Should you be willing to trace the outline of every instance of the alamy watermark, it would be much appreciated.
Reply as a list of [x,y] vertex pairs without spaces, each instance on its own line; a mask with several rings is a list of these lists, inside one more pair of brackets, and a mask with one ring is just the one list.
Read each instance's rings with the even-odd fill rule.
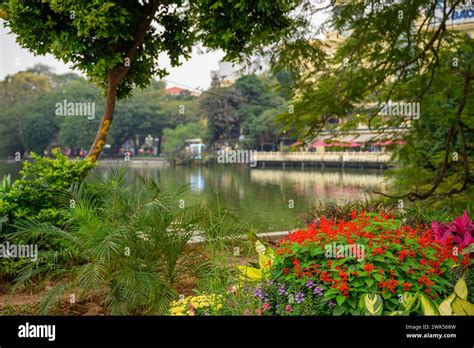
[[335,259],[344,258],[354,258],[358,261],[364,260],[365,256],[365,246],[361,244],[337,244],[336,242],[332,242],[334,243],[325,245],[325,256],[328,258],[337,258]]
[[217,150],[217,162],[227,164],[249,164],[249,166],[253,168],[257,166],[256,154],[256,150]]
[[91,120],[95,118],[95,102],[78,102],[74,103],[72,102],[68,102],[65,98],[63,101],[55,104],[56,111],[55,112],[56,116],[81,116],[86,117]]
[[420,103],[416,102],[392,102],[390,99],[389,102],[383,105],[383,108],[380,110],[379,115],[386,116],[397,116],[410,117],[415,120],[418,120],[420,117]]
[[36,244],[17,245],[7,242],[4,244],[0,244],[0,258],[29,258],[35,262],[38,260],[38,245]]

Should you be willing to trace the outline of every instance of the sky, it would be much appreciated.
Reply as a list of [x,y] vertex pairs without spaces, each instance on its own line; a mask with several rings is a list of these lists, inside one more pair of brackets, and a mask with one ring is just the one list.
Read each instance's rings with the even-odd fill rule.
[[[164,54],[159,55],[159,61],[162,66],[167,68],[169,75],[165,78],[168,86],[176,86],[197,89],[201,88],[206,89],[210,86],[211,80],[211,70],[218,70],[218,64],[224,55],[223,51],[216,51],[200,54],[194,49],[191,58],[183,63],[180,67],[172,68],[170,66],[168,57]],[[3,21],[0,21],[0,80],[4,79],[6,75],[11,75],[40,63],[53,67],[55,72],[59,74],[73,71],[69,66],[55,59],[52,55],[40,56],[35,56],[26,49],[22,48],[16,43],[14,34],[9,33],[9,29],[3,27]],[[74,72],[80,74],[79,70]]]

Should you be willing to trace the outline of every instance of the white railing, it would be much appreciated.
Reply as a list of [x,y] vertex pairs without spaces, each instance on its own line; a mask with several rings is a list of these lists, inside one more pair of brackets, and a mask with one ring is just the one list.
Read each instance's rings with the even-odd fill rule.
[[289,161],[287,162],[296,161],[306,161],[329,162],[382,162],[384,163],[389,161],[391,157],[391,153],[375,152],[326,152],[322,153],[312,152],[256,152],[255,155],[257,161]]

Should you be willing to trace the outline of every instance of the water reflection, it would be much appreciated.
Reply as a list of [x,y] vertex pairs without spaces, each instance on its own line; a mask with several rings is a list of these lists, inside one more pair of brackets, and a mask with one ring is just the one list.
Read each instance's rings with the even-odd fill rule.
[[[127,172],[127,179],[132,181],[137,180],[139,176],[147,176],[167,186],[174,186],[186,184],[190,185],[190,190],[185,197],[187,205],[200,202],[205,203],[216,203],[217,201],[246,222],[257,227],[261,231],[278,231],[292,229],[302,222],[301,215],[305,213],[320,200],[324,202],[329,201],[345,201],[358,199],[375,190],[382,191],[387,190],[387,184],[381,172],[366,170],[350,170],[352,171],[309,169],[302,170],[294,169],[251,169],[247,166],[193,167],[172,167],[158,168],[144,165],[139,167],[130,167]],[[17,177],[19,165],[5,165],[0,162],[0,174],[13,173],[12,177]],[[101,164],[87,180],[97,180],[97,176],[102,177],[107,176],[107,166]]]

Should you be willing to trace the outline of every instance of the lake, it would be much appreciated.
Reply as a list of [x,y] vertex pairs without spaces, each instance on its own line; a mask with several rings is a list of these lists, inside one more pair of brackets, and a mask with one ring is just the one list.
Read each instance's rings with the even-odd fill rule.
[[[319,201],[343,201],[356,200],[373,191],[386,191],[387,181],[379,170],[345,170],[337,169],[331,170],[311,169],[251,168],[243,166],[187,167],[172,167],[156,168],[148,166],[128,168],[128,179],[133,180],[141,176],[147,176],[156,180],[166,186],[182,184],[187,184],[191,187],[184,199],[187,205],[196,202],[214,203],[218,201],[230,211],[257,228],[259,232],[290,230],[302,224],[301,216]],[[0,163],[0,177],[10,173],[13,178],[17,178],[21,164],[5,163]],[[89,180],[94,180],[98,176],[106,175],[107,169],[105,165],[101,165],[92,174]]]

